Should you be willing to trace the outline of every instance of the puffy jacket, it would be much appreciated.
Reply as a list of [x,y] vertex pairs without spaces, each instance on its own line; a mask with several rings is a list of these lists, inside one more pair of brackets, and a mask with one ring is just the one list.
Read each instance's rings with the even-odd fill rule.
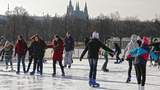
[[65,39],[65,43],[64,48],[65,46],[65,51],[69,51],[74,50],[74,41],[72,37],[70,36],[69,38],[66,37]]
[[7,48],[8,47],[4,47],[0,52],[0,56],[3,51],[5,54],[5,58],[10,59],[12,58],[13,50],[14,46],[12,45],[11,45]]

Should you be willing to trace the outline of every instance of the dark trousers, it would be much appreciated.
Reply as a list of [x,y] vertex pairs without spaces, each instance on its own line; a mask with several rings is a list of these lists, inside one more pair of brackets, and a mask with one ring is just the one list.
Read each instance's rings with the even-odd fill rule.
[[[129,66],[128,71],[128,76],[132,77],[131,76],[131,73],[132,67],[135,57],[129,57],[131,58],[127,58]],[[137,77],[137,72],[135,68],[136,74]]]
[[90,68],[89,77],[95,79],[96,79],[97,66],[98,60],[99,59],[88,59],[89,61]]
[[42,63],[43,57],[38,57],[40,58],[34,58],[34,61],[33,72],[35,72],[37,61],[39,60],[40,72],[41,74],[43,70],[43,64]]
[[[138,80],[138,84],[141,84],[143,87],[145,85],[146,75],[146,66],[141,64],[136,64],[135,67],[138,74],[138,78],[137,76]],[[141,80],[142,81],[142,85],[141,82]],[[142,80],[141,79],[142,76]]]
[[117,62],[119,59],[120,61],[120,56],[119,58],[120,52],[117,52],[116,57]]
[[155,51],[154,53],[156,54],[157,58],[158,65],[160,65],[160,57],[159,59],[160,55],[160,51]]
[[[34,58],[32,54],[30,57],[29,55],[29,61],[27,71],[28,72],[30,68],[33,58]],[[37,70],[39,70],[39,61],[37,61]]]
[[[56,73],[56,60],[54,61],[53,59],[53,73]],[[58,61],[59,63],[59,65],[61,69],[62,73],[64,73],[64,67],[63,69],[62,61]]]

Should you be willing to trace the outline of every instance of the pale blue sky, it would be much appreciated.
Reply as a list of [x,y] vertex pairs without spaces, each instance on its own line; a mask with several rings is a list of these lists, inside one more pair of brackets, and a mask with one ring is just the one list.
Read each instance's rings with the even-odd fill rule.
[[[74,7],[75,8],[77,2],[79,1],[80,9],[80,10],[84,10],[85,2],[85,1],[87,2],[89,15],[92,17],[96,17],[97,16],[101,13],[108,15],[112,12],[118,11],[123,19],[124,17],[129,16],[135,16],[137,15],[140,20],[150,20],[154,18],[156,13],[157,14],[160,15],[160,0],[72,0],[72,4]],[[42,15],[43,11],[46,15],[48,13],[52,16],[56,15],[54,14],[56,13],[61,16],[65,14],[63,13],[66,13],[67,7],[69,4],[69,0],[0,0],[0,14],[4,14],[7,9],[9,3],[10,7],[10,10],[12,10],[17,6],[22,6],[28,11],[30,15],[34,15],[42,16],[43,14]]]

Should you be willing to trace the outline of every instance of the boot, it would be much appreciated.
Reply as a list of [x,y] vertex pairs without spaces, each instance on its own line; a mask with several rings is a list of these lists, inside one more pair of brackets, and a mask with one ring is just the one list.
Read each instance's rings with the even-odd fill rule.
[[110,71],[103,66],[101,70],[105,72],[106,72]]
[[62,76],[65,77],[65,73],[63,71]]
[[11,64],[11,69],[13,72],[13,66]]
[[91,80],[94,81],[92,83],[93,87],[99,87],[101,85],[98,83],[96,83],[95,79]]
[[92,84],[92,78],[89,78],[89,86],[93,85]]
[[145,87],[143,86],[141,86],[141,90],[145,90]]
[[131,76],[128,76],[126,83],[129,83],[131,80]]
[[30,75],[34,75],[35,73],[35,71],[34,71],[30,73]]
[[63,68],[66,68],[66,65],[64,65]]
[[23,72],[24,70],[24,74],[28,72],[27,71],[26,72],[24,67]]
[[6,65],[6,71],[8,69],[8,65]]
[[17,68],[17,70],[16,74],[20,74],[19,68]]
[[41,70],[40,73],[41,77],[43,73],[42,72]]
[[55,71],[52,75],[54,78],[56,76],[56,72]]
[[37,73],[41,73],[40,72],[37,68]]

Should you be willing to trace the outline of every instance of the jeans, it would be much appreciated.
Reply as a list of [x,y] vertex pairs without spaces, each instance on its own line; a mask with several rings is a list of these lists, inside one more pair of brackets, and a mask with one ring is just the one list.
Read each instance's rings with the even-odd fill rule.
[[22,55],[18,55],[18,61],[17,65],[18,69],[17,67],[18,71],[20,71],[20,60],[22,59],[23,70],[25,71],[25,55],[21,56]]
[[146,66],[141,64],[136,64],[135,67],[138,74],[138,84],[141,84],[141,76],[142,78],[142,86],[146,85],[145,84],[146,78]]
[[42,63],[43,57],[36,58],[35,56],[34,61],[33,72],[35,72],[37,61],[39,60],[40,72],[41,74],[43,70],[43,64]]
[[95,79],[96,79],[97,66],[98,60],[99,59],[94,59],[90,58],[89,60],[88,58],[90,67],[89,77]]
[[5,58],[5,62],[8,67],[8,61],[10,61],[10,65],[12,66],[12,59],[9,59]]
[[108,61],[108,55],[104,55],[105,59],[105,64],[104,62],[103,67],[107,67]]

